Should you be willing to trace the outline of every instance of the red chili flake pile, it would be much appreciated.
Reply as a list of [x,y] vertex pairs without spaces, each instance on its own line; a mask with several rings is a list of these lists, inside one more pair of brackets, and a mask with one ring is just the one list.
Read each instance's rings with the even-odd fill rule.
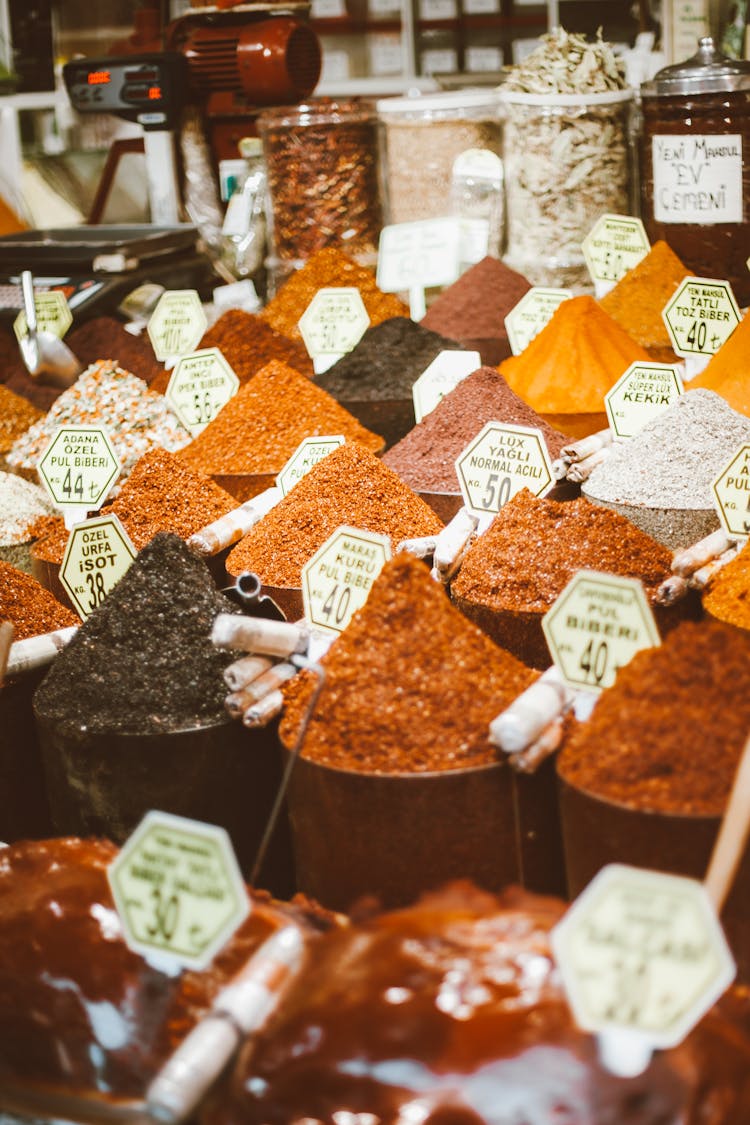
[[431,509],[369,450],[348,442],[322,459],[248,534],[229,554],[226,565],[229,573],[235,575],[247,570],[256,571],[267,585],[300,587],[301,569],[324,542],[342,524],[390,536],[394,548],[403,539],[437,534],[443,525]]
[[37,408],[28,400],[0,385],[0,456],[7,453],[17,439],[35,422],[43,417],[43,412]]
[[[302,755],[328,765],[370,773],[443,771],[483,765],[496,761],[496,752],[488,740],[488,723],[534,681],[536,674],[490,640],[451,605],[440,585],[431,579],[425,564],[406,554],[399,554],[386,564],[375,582],[367,602],[323,658],[327,678],[304,740]],[[280,734],[287,745],[292,743],[308,705],[315,678],[306,674],[288,684]]]
[[70,610],[59,603],[37,580],[8,563],[0,561],[0,621],[10,621],[14,627],[14,642],[61,628],[80,624],[79,618]]

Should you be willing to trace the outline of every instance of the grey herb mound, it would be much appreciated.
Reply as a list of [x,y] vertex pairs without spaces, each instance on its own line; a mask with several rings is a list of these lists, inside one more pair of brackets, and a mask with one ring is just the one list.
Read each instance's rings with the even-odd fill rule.
[[583,489],[585,496],[605,502],[629,504],[652,508],[689,509],[713,509],[711,484],[739,446],[750,441],[750,419],[734,411],[717,393],[701,388],[689,391],[628,441],[616,446],[605,462],[591,474]]
[[413,383],[442,350],[462,350],[462,344],[423,327],[406,317],[393,317],[366,331],[355,348],[314,381],[337,400],[346,401],[411,398]]
[[165,733],[193,726],[205,726],[223,718],[226,690],[222,677],[223,668],[234,659],[233,654],[216,650],[209,639],[216,613],[240,611],[217,591],[206,567],[176,535],[160,532],[138,555],[128,571],[57,658],[35,695],[35,707],[40,716],[66,730],[86,730],[92,733]]

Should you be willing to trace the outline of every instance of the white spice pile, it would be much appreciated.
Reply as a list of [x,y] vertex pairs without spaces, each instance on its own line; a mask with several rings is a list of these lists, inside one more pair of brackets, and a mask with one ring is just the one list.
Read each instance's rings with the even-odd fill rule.
[[0,559],[22,570],[30,571],[30,560],[28,544],[30,526],[41,516],[53,514],[56,510],[44,491],[41,487],[18,476],[0,471]]

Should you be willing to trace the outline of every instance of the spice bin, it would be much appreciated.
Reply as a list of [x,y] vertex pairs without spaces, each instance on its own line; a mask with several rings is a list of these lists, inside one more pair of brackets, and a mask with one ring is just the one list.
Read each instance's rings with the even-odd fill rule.
[[257,126],[262,139],[267,170],[271,217],[270,270],[283,273],[285,263],[301,264],[315,251],[332,244],[365,261],[374,261],[382,222],[382,211],[378,151],[378,121],[373,107],[364,101],[319,98],[294,106],[266,110],[259,115]]
[[580,245],[598,218],[606,212],[625,214],[631,212],[631,179],[632,157],[630,127],[633,92],[627,89],[587,94],[537,94],[500,90],[505,114],[504,152],[507,238],[504,260],[536,285],[590,291],[591,282]]
[[694,275],[730,280],[740,305],[750,303],[750,276],[745,264],[750,254],[750,62],[727,58],[717,49],[711,37],[700,38],[697,53],[685,62],[661,70],[641,88],[643,113],[641,204],[643,220],[650,239],[665,239]]

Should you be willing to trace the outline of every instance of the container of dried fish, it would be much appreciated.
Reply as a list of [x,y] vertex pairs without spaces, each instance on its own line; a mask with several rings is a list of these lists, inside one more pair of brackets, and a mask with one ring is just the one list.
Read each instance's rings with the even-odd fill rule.
[[584,37],[558,30],[544,37],[540,46],[512,74],[500,92],[505,114],[504,152],[506,184],[507,263],[537,285],[572,288],[580,293],[592,287],[580,245],[603,213],[630,213],[633,199],[631,117],[634,91],[626,85],[624,70],[609,45],[600,40],[589,44]]

